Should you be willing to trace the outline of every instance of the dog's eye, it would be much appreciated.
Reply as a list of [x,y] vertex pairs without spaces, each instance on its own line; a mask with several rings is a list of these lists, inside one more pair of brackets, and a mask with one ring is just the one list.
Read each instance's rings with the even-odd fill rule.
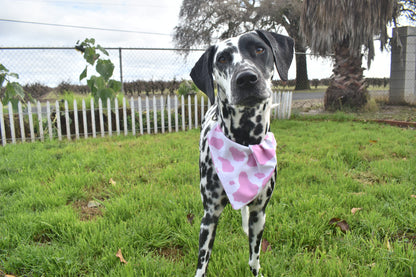
[[227,60],[225,56],[221,55],[222,56],[219,56],[217,60],[218,62],[223,64],[227,62]]
[[262,47],[257,47],[255,51],[256,54],[260,54],[264,53],[265,49]]

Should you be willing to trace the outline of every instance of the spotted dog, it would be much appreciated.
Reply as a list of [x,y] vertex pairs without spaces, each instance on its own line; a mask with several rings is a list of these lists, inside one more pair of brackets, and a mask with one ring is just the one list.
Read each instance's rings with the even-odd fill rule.
[[[204,215],[201,222],[199,238],[199,253],[196,276],[205,276],[214,241],[219,218],[225,206],[233,200],[232,206],[236,209],[241,208],[243,228],[249,239],[249,266],[254,276],[258,276],[260,267],[259,260],[260,248],[265,222],[265,210],[274,189],[276,173],[275,163],[267,173],[257,172],[251,177],[247,174],[244,168],[234,173],[234,164],[241,162],[249,171],[255,163],[262,164],[261,159],[265,156],[272,160],[276,149],[260,146],[267,139],[275,143],[269,130],[272,99],[271,81],[275,66],[281,79],[286,81],[293,56],[293,39],[274,33],[257,30],[221,42],[208,48],[196,63],[191,72],[191,77],[197,87],[205,93],[213,104],[205,116],[201,131],[200,144],[200,188],[204,211]],[[230,144],[229,149],[214,155],[214,150],[220,149],[224,144]],[[236,181],[240,183],[242,193],[238,195],[234,188]],[[247,198],[246,192],[254,192],[251,198]],[[256,186],[255,176],[262,178]],[[214,91],[214,79],[217,85],[217,95]],[[246,183],[252,187],[243,188],[243,183]],[[225,160],[224,155],[230,156],[230,161]],[[230,192],[226,191],[226,181]],[[221,176],[230,172],[225,178]],[[242,153],[247,150],[247,154]]]

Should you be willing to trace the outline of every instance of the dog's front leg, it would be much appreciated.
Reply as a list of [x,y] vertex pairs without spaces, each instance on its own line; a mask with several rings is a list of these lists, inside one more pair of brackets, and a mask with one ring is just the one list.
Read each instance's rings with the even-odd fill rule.
[[257,205],[258,206],[250,206],[249,209],[249,245],[250,249],[249,258],[249,265],[252,272],[254,276],[258,276],[260,267],[259,257],[260,255],[260,249],[262,238],[264,228],[265,224],[266,215],[264,211],[261,206]]
[[218,203],[207,205],[207,202],[204,202],[205,209],[204,210],[204,215],[201,222],[199,238],[199,248],[198,263],[197,267],[196,276],[200,277],[205,276],[207,267],[210,257],[216,234],[216,230],[218,223],[219,218],[225,206],[221,204],[221,201],[218,201]]

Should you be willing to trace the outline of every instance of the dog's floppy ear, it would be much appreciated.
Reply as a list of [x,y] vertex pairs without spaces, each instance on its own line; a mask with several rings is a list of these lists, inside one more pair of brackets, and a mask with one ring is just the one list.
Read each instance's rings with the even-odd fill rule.
[[293,59],[293,54],[294,42],[292,38],[282,35],[275,33],[260,30],[256,30],[257,33],[263,41],[264,41],[272,48],[273,52],[274,60],[277,70],[282,81],[288,81],[288,71]]
[[207,95],[211,103],[214,104],[215,100],[214,86],[213,75],[213,58],[216,48],[215,46],[210,46],[205,52],[196,63],[192,69],[190,75],[193,81],[197,87]]

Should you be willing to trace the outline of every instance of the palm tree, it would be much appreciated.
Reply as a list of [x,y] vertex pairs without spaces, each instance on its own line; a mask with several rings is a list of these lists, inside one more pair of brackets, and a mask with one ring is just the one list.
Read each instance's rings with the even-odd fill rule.
[[301,29],[312,50],[321,55],[334,55],[334,66],[330,84],[325,95],[325,110],[337,110],[345,108],[359,108],[365,105],[367,101],[367,86],[364,79],[362,65],[363,47],[368,60],[368,68],[374,56],[374,37],[379,36],[382,51],[388,40],[387,26],[398,14],[397,0],[305,0],[301,21]]

